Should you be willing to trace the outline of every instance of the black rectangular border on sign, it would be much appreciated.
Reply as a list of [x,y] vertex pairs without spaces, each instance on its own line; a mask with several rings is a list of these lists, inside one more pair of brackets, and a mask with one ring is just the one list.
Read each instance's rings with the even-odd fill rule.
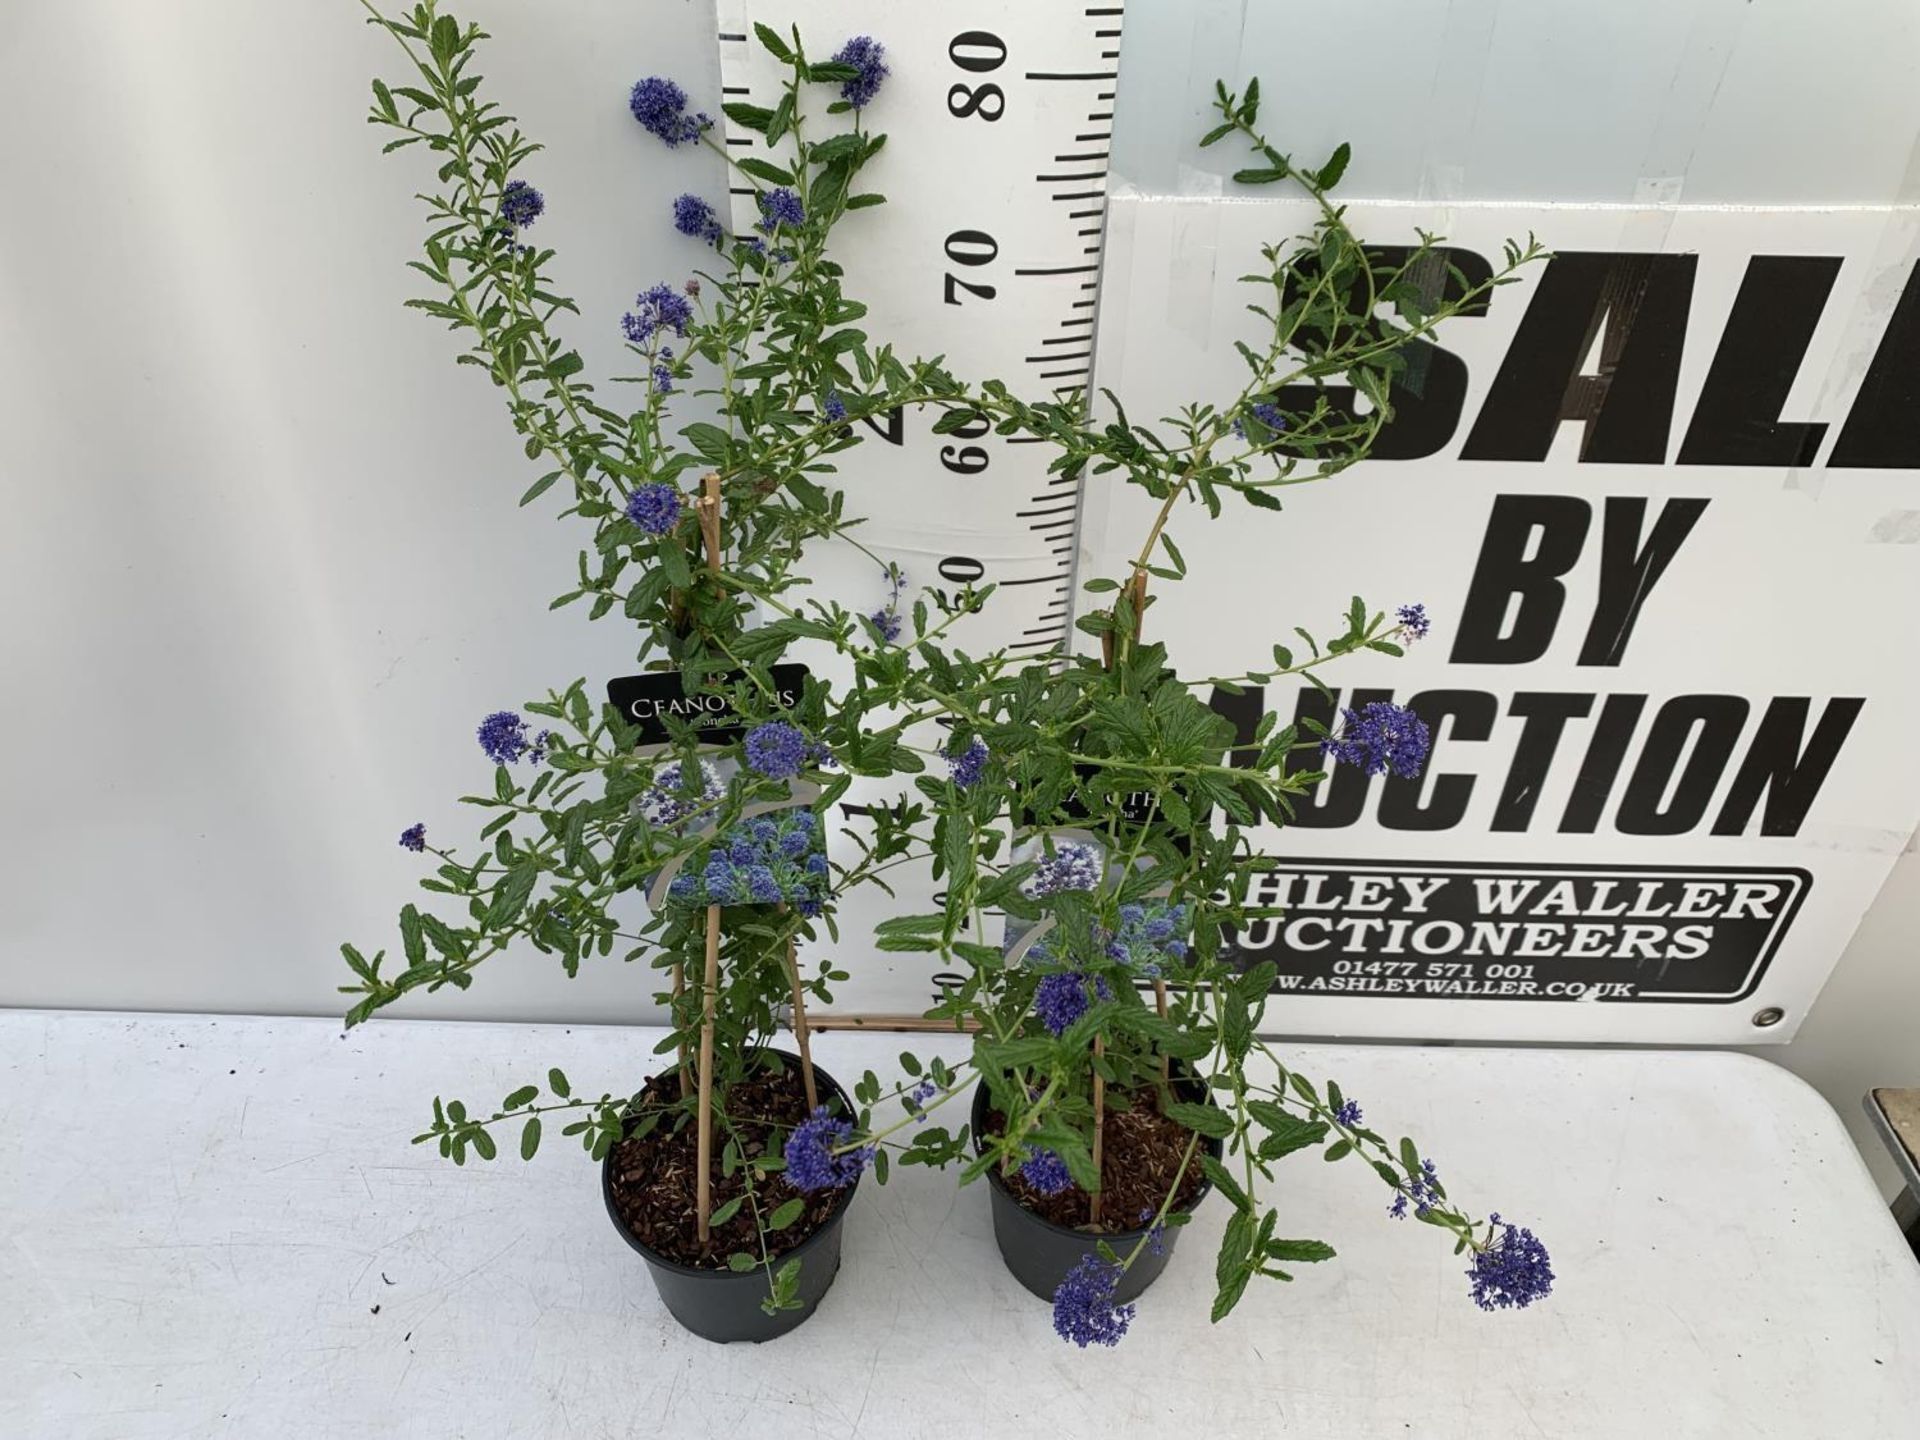
[[[1516,873],[1546,877],[1557,874],[1586,875],[1752,879],[1759,876],[1794,880],[1796,889],[1761,948],[1742,990],[1723,995],[1664,995],[1657,999],[1606,1002],[1617,1005],[1726,1005],[1745,1001],[1756,991],[1813,885],[1813,876],[1800,866],[1756,866],[1624,865],[1620,864],[1432,861],[1262,855],[1276,870],[1294,866],[1314,866],[1352,870],[1478,873]],[[1274,987],[1267,994],[1310,1002],[1340,999],[1373,1003],[1460,1004],[1484,999],[1486,1003],[1566,1005],[1566,1001],[1500,999],[1496,997],[1471,997],[1467,1001],[1437,997],[1399,996],[1307,995]]]

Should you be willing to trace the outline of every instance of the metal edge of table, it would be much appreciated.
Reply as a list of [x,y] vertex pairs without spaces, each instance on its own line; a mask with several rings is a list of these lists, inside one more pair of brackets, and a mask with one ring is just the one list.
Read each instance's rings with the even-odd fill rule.
[[1909,1192],[1920,1198],[1920,1166],[1897,1131],[1877,1098],[1882,1086],[1866,1092],[1862,1102],[1863,1108],[1894,1162]]

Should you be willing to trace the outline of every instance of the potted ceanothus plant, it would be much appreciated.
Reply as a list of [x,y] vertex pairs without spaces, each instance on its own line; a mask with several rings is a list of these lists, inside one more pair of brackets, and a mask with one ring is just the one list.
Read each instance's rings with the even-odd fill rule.
[[[885,570],[890,600],[872,615],[808,621],[790,604],[808,541],[849,532],[831,458],[858,441],[857,418],[960,393],[937,365],[905,362],[869,343],[825,244],[839,220],[879,198],[854,183],[882,142],[860,123],[887,72],[881,46],[858,36],[827,61],[809,61],[798,37],[760,31],[789,74],[777,108],[734,107],[734,118],[766,139],[766,155],[732,156],[670,79],[642,78],[626,99],[637,126],[669,147],[708,145],[757,196],[758,223],[730,235],[711,205],[689,193],[670,207],[701,274],[648,287],[618,323],[635,359],[637,398],[618,407],[601,398],[557,326],[578,308],[560,294],[535,228],[547,202],[521,170],[539,150],[483,92],[475,64],[484,34],[429,0],[392,17],[366,8],[411,64],[405,84],[375,83],[371,122],[434,161],[424,258],[412,262],[432,291],[411,304],[446,323],[502,394],[529,457],[544,463],[522,504],[555,490],[592,535],[560,606],[584,602],[594,620],[616,613],[638,631],[637,673],[610,677],[605,704],[585,679],[484,720],[477,737],[493,769],[476,850],[436,845],[416,823],[400,844],[436,862],[422,885],[444,908],[402,910],[398,961],[347,945],[353,1025],[412,992],[468,987],[483,961],[520,945],[557,958],[567,974],[614,956],[648,965],[670,1024],[655,1074],[589,1092],[553,1068],[485,1108],[437,1098],[423,1141],[456,1163],[498,1155],[497,1131],[530,1159],[555,1121],[602,1167],[602,1194],[616,1230],[643,1257],[668,1308],[690,1331],[715,1340],[770,1339],[807,1319],[836,1274],[845,1211],[876,1144],[875,1105],[901,1097],[905,1127],[933,1089],[954,1086],[944,1065],[889,1089],[873,1078],[853,1097],[812,1061],[805,1012],[846,975],[824,959],[806,974],[798,943],[834,936],[837,897],[913,857],[925,810],[908,804],[879,816],[851,855],[829,856],[824,818],[856,775],[887,777],[925,767],[900,732],[845,724],[825,687],[788,654],[803,639],[882,646],[897,627],[898,571]],[[791,1016],[792,1050],[774,1043],[782,1014]]]
[[[1265,248],[1251,309],[1268,332],[1263,346],[1240,344],[1249,378],[1227,404],[1194,404],[1155,428],[1134,423],[1110,393],[1111,418],[1092,422],[1074,405],[1028,405],[993,382],[968,395],[971,416],[1053,445],[1055,470],[1136,485],[1155,503],[1139,548],[1122,573],[1087,583],[1096,607],[1077,622],[1099,653],[1010,668],[921,643],[914,671],[887,674],[883,656],[861,667],[883,699],[922,705],[951,727],[948,778],[916,782],[934,812],[934,850],[946,897],[942,912],[883,922],[882,948],[935,953],[965,977],[931,1013],[977,1034],[964,1083],[976,1084],[971,1147],[933,1126],[913,1142],[937,1163],[971,1150],[966,1176],[989,1176],[997,1241],[1019,1281],[1052,1300],[1057,1333],[1078,1345],[1116,1343],[1194,1206],[1215,1190],[1229,1210],[1216,1263],[1215,1320],[1228,1314],[1254,1276],[1290,1279],[1291,1267],[1332,1257],[1324,1241],[1287,1235],[1270,1194],[1279,1161],[1305,1151],[1361,1160],[1393,1194],[1389,1211],[1441,1229],[1467,1259],[1470,1298],[1487,1309],[1525,1306],[1551,1289],[1550,1261],[1532,1232],[1499,1220],[1477,1221],[1450,1203],[1435,1164],[1410,1140],[1387,1141],[1336,1083],[1302,1074],[1256,1032],[1275,967],[1242,965],[1228,942],[1236,929],[1271,911],[1250,904],[1255,829],[1285,826],[1296,800],[1325,778],[1321,760],[1375,774],[1418,775],[1431,742],[1414,712],[1384,703],[1345,713],[1336,729],[1280,727],[1269,711],[1248,741],[1197,695],[1300,679],[1326,689],[1317,672],[1343,656],[1402,653],[1431,623],[1419,604],[1386,616],[1354,599],[1338,634],[1295,651],[1279,645],[1235,676],[1181,676],[1167,645],[1143,638],[1152,582],[1186,578],[1171,524],[1198,509],[1215,518],[1236,500],[1277,511],[1280,488],[1330,476],[1364,459],[1392,414],[1393,390],[1441,322],[1477,304],[1542,252],[1510,245],[1503,268],[1479,284],[1452,270],[1432,241],[1390,252],[1359,243],[1330,194],[1348,163],[1344,145],[1320,168],[1298,166],[1257,132],[1258,84],[1240,96],[1218,87],[1220,121],[1204,143],[1239,137],[1258,157],[1237,181],[1297,184],[1319,207],[1312,234]],[[1003,944],[988,939],[986,911],[1007,913]]]

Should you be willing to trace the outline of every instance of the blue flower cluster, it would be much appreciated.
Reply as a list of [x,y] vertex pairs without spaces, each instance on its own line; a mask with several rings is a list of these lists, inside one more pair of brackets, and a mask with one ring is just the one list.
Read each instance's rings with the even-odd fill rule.
[[1358,711],[1345,707],[1341,731],[1324,743],[1324,750],[1341,763],[1357,767],[1368,775],[1388,773],[1400,778],[1415,778],[1421,773],[1430,751],[1431,737],[1428,725],[1413,710],[1386,702],[1371,702]]
[[652,387],[655,393],[664,395],[672,392],[674,388],[671,366],[673,351],[670,347],[662,346],[658,352],[651,373]]
[[1170,904],[1161,900],[1124,903],[1119,910],[1119,927],[1107,939],[1105,949],[1109,958],[1133,968],[1148,978],[1159,978],[1167,969],[1186,959],[1189,948],[1184,937],[1188,923],[1188,910],[1184,904]]
[[[1287,428],[1288,422],[1283,412],[1274,404],[1267,402],[1258,402],[1249,407],[1247,413],[1272,435],[1277,435]],[[1232,428],[1236,436],[1243,440],[1249,437],[1243,418],[1236,418],[1232,423]]]
[[685,113],[688,97],[676,83],[663,77],[649,77],[638,82],[630,92],[629,107],[636,121],[671,147],[696,140],[715,123],[705,112],[698,112],[690,116]]
[[807,1192],[839,1188],[857,1181],[874,1157],[875,1151],[871,1146],[843,1149],[853,1137],[853,1127],[849,1121],[834,1118],[823,1105],[813,1110],[809,1118],[794,1130],[784,1148],[787,1181],[797,1190]]
[[975,735],[966,748],[957,754],[950,753],[945,757],[953,783],[961,790],[969,790],[982,779],[991,751],[982,737]]
[[1040,898],[1066,891],[1091,892],[1099,887],[1102,869],[1100,852],[1092,845],[1067,841],[1057,846],[1051,855],[1041,855],[1034,874],[1022,885],[1023,893],[1032,898]]
[[744,747],[746,762],[750,768],[769,779],[779,780],[793,778],[801,772],[810,757],[810,746],[801,731],[788,722],[775,720],[759,725],[745,737]]
[[402,848],[415,853],[423,852],[426,847],[425,828],[423,823],[416,823],[403,831],[399,838],[399,844]]
[[668,898],[677,905],[709,905],[790,904],[807,916],[819,913],[827,894],[829,865],[821,845],[819,821],[810,810],[795,808],[772,812],[740,823],[715,840],[702,859],[694,856],[669,885]]
[[720,796],[722,787],[713,769],[703,761],[696,761],[697,793],[689,795],[686,791],[683,765],[674,761],[655,772],[653,784],[637,803],[640,813],[651,826],[670,826],[678,824],[696,810],[709,804]]
[[[887,601],[868,617],[886,642],[892,643],[898,640],[903,628],[900,612],[900,601],[906,582],[906,576],[897,563],[889,562],[884,566],[884,573],[889,592]],[[826,402],[826,410],[830,418],[841,421],[845,418],[845,407],[837,392],[829,391]]]
[[837,390],[830,389],[826,392],[822,402],[822,411],[828,420],[836,423],[845,421],[847,414],[845,402]]
[[512,180],[503,188],[500,209],[501,218],[510,227],[520,230],[532,225],[545,210],[544,196],[525,180]]
[[902,1097],[902,1106],[920,1122],[925,1120],[924,1106],[938,1091],[938,1087],[932,1079],[924,1079]]
[[1431,622],[1422,603],[1399,606],[1397,617],[1401,634],[1407,641],[1417,641],[1425,638],[1430,631]]
[[799,196],[789,188],[777,187],[759,194],[758,202],[763,218],[759,228],[771,236],[780,226],[795,230],[804,224],[805,214],[804,206]]
[[1436,1168],[1432,1159],[1422,1159],[1421,1174],[1410,1178],[1397,1192],[1395,1201],[1389,1211],[1392,1218],[1405,1219],[1410,1201],[1416,1217],[1424,1217],[1443,1197]]
[[1475,1253],[1466,1272],[1470,1280],[1470,1296],[1480,1308],[1486,1311],[1509,1308],[1522,1309],[1551,1293],[1554,1277],[1547,1250],[1529,1229],[1503,1223],[1498,1213],[1490,1215],[1490,1225],[1499,1231],[1484,1248]]
[[544,760],[551,732],[543,730],[530,738],[525,720],[515,712],[502,711],[487,715],[476,731],[478,742],[489,758],[499,765],[513,764],[524,758],[537,765]]
[[662,483],[648,483],[637,488],[628,498],[625,508],[625,516],[641,530],[651,535],[662,535],[672,532],[680,519],[682,504],[680,493],[675,487]]
[[741,243],[754,254],[770,259],[774,264],[786,264],[791,262],[793,258],[792,254],[784,248],[776,248],[770,251],[762,238],[758,236],[747,236]]
[[1056,1195],[1071,1187],[1073,1181],[1065,1163],[1057,1153],[1047,1148],[1028,1146],[1028,1158],[1019,1168],[1020,1175],[1040,1194],[1048,1196]]
[[683,234],[710,244],[719,249],[724,241],[724,231],[712,206],[702,198],[690,193],[684,193],[675,199],[673,207],[675,229]]
[[1359,1127],[1363,1122],[1363,1114],[1362,1107],[1352,1099],[1345,1099],[1335,1111],[1333,1118],[1337,1124],[1350,1128]]
[[850,38],[832,58],[833,63],[852,66],[861,73],[843,82],[841,93],[844,100],[858,111],[871,102],[890,72],[884,61],[884,46],[875,39],[864,35]]
[[[1146,1237],[1149,1250],[1155,1257],[1166,1253],[1166,1225],[1163,1221],[1151,1226]],[[1153,1219],[1157,1212],[1150,1207],[1142,1209],[1139,1215],[1139,1221],[1143,1226]]]
[[662,282],[637,296],[634,310],[622,316],[622,329],[628,341],[638,346],[647,343],[656,333],[669,330],[684,339],[694,315],[688,298]]
[[1125,1268],[1118,1263],[1091,1254],[1081,1259],[1057,1287],[1053,1300],[1055,1333],[1084,1349],[1092,1343],[1112,1347],[1124,1336],[1137,1310],[1134,1304],[1116,1305],[1114,1295]]
[[1092,982],[1090,995],[1087,975],[1079,972],[1059,972],[1043,977],[1036,988],[1033,1011],[1052,1035],[1060,1036],[1085,1014],[1095,997],[1103,1001],[1110,999],[1113,994],[1103,979],[1095,978]]

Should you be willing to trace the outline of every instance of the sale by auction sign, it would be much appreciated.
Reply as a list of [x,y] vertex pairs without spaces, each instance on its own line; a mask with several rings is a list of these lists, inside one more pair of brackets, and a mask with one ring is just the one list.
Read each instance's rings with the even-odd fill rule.
[[[1426,773],[1409,781],[1333,767],[1288,827],[1255,837],[1268,856],[1255,897],[1281,911],[1234,937],[1245,959],[1279,967],[1267,1025],[1296,1033],[1721,1043],[1790,1038],[1920,819],[1920,678],[1911,636],[1920,597],[1920,215],[1910,209],[1782,210],[1357,204],[1349,222],[1370,246],[1409,246],[1423,229],[1444,236],[1453,287],[1490,275],[1506,238],[1536,234],[1554,255],[1452,322],[1412,359],[1373,460],[1327,481],[1284,489],[1282,514],[1243,508],[1214,523],[1195,508],[1174,523],[1191,578],[1158,587],[1149,623],[1189,677],[1267,670],[1296,625],[1333,634],[1353,593],[1377,610],[1423,602],[1435,629],[1402,660],[1356,655],[1321,672],[1335,698],[1297,680],[1214,700],[1247,733],[1267,710],[1336,726],[1340,709],[1388,699],[1419,711],[1435,737]],[[1095,371],[1138,418],[1235,398],[1246,374],[1233,342],[1260,345],[1265,321],[1247,312],[1261,244],[1310,230],[1313,210],[1295,201],[1120,197],[1113,200]],[[1082,540],[1084,573],[1117,574],[1149,522],[1137,494],[1093,477]]]

